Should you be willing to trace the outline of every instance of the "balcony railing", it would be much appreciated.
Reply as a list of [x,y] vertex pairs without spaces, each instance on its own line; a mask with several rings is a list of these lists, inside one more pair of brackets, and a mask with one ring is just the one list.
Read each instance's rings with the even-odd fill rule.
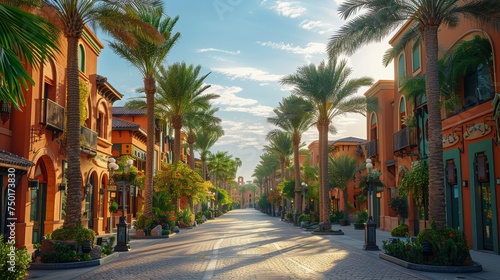
[[394,133],[392,137],[393,139],[393,152],[397,152],[416,146],[416,136],[415,129],[411,129],[411,128],[406,127]]
[[367,158],[376,157],[377,155],[377,140],[376,139],[369,141],[367,144]]
[[86,127],[82,126],[81,125],[80,143],[81,151],[88,154],[92,155],[96,155],[97,153],[97,141],[98,133]]
[[65,108],[62,106],[51,100],[46,98],[46,99],[41,100],[41,123],[47,126],[45,128],[58,132],[64,132],[64,124]]

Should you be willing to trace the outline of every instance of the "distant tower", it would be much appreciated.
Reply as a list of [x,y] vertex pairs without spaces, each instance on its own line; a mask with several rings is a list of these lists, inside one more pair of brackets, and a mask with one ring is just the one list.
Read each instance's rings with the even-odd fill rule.
[[243,176],[239,176],[238,179],[238,185],[240,186],[244,184],[244,180]]

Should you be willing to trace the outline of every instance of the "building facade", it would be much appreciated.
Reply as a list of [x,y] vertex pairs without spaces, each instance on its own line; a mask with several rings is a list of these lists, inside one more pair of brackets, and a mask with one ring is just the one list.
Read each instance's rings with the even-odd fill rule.
[[[476,40],[487,42],[491,50],[486,56],[485,62],[475,66],[453,81],[458,83],[455,91],[458,102],[455,106],[442,108],[441,114],[442,118],[443,160],[445,172],[445,193],[447,226],[458,229],[465,234],[471,248],[475,250],[485,250],[500,254],[499,218],[500,214],[498,185],[500,185],[499,106],[499,76],[500,33],[470,21],[463,20],[458,27],[453,29],[441,28],[438,37],[441,57],[451,52],[464,42]],[[410,45],[395,58],[395,81],[380,81],[364,94],[368,97],[378,97],[383,110],[372,114],[367,118],[368,156],[375,162],[375,166],[388,175],[382,179],[389,189],[383,192],[381,206],[386,205],[391,197],[397,194],[402,180],[407,172],[411,172],[416,162],[426,163],[428,156],[428,135],[434,132],[427,130],[427,105],[424,94],[411,100],[402,93],[402,87],[405,80],[425,74],[425,52],[423,43]],[[429,225],[425,211],[415,205],[410,195],[408,220],[404,221],[409,225],[411,234],[416,234],[422,229]],[[396,226],[398,220],[394,212],[389,209],[381,209],[379,226],[384,230],[390,230]],[[389,41],[393,46],[400,40],[403,32],[412,25],[408,23]]]

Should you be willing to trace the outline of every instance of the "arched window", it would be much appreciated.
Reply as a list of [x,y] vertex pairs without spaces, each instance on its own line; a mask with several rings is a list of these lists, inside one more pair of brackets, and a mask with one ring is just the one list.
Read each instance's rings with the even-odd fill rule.
[[85,51],[83,45],[80,44],[78,48],[78,68],[81,72],[85,72]]
[[370,135],[370,139],[377,139],[377,117],[375,113],[372,113],[371,118]]
[[406,121],[405,123],[406,111],[406,102],[404,97],[401,98],[401,99],[399,111],[400,119],[400,128],[403,128],[407,126]]
[[420,57],[420,45],[418,44],[414,46],[412,56],[412,66],[413,72],[417,71],[421,66]]
[[401,86],[402,86],[403,82],[404,81],[406,77],[405,64],[405,59],[404,54],[403,54],[399,56],[398,63],[398,85]]

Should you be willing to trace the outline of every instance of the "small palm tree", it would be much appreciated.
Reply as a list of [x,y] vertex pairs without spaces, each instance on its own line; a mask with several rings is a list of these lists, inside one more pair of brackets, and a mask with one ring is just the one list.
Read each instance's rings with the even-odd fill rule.
[[312,105],[304,99],[295,95],[283,99],[278,108],[274,108],[275,117],[268,118],[268,122],[269,122],[279,127],[292,135],[293,151],[294,158],[293,163],[295,182],[295,197],[294,212],[300,215],[302,202],[300,192],[301,185],[300,168],[300,164],[299,160],[300,156],[301,138],[302,134],[308,130],[312,126],[313,122]]
[[356,179],[356,174],[362,170],[364,166],[359,166],[356,158],[351,156],[347,154],[343,154],[336,156],[330,156],[329,159],[328,173],[329,177],[329,182],[331,186],[336,187],[342,190],[343,194],[343,200],[344,208],[343,210],[344,218],[348,219],[348,186],[349,182],[354,182]]
[[[440,109],[440,93],[438,59],[438,30],[443,26],[451,28],[456,27],[462,18],[474,19],[486,25],[491,26],[500,30],[500,1],[496,0],[468,1],[446,0],[429,1],[419,0],[411,1],[389,0],[383,1],[377,0],[355,1],[344,1],[339,8],[340,15],[345,20],[354,17],[332,36],[328,44],[328,52],[333,58],[342,53],[351,54],[360,47],[368,43],[381,40],[387,35],[407,21],[411,21],[413,25],[403,35],[394,50],[389,57],[394,58],[404,47],[417,38],[422,38],[425,46],[426,58],[425,70],[426,76],[426,99],[428,107],[428,131],[441,132],[442,128]],[[442,137],[441,133],[430,133],[429,138],[429,164],[430,172],[429,176],[431,184],[429,194],[430,206],[429,210],[430,219],[434,221],[438,227],[446,226],[446,206],[444,194],[444,173]],[[362,15],[353,16],[362,11]]]
[[289,160],[293,153],[293,146],[291,136],[290,134],[280,130],[272,130],[267,134],[266,138],[270,143],[264,146],[264,150],[272,154],[277,157],[280,163],[280,179],[282,182],[285,178],[285,170],[289,163]]
[[331,227],[329,211],[330,207],[329,202],[330,200],[328,186],[328,135],[333,118],[349,113],[356,113],[365,114],[367,110],[367,98],[353,96],[361,86],[368,86],[372,84],[372,79],[367,77],[352,79],[347,79],[351,72],[346,60],[338,61],[335,57],[327,62],[322,61],[317,67],[313,64],[297,68],[296,74],[288,75],[283,78],[280,83],[295,86],[293,94],[303,97],[311,102],[313,109],[314,122],[317,127],[319,133],[320,175],[320,197],[319,202],[320,222],[323,223],[323,229],[327,231]]
[[195,136],[194,149],[200,153],[200,159],[202,163],[202,171],[203,179],[207,181],[207,160],[210,153],[210,148],[215,144],[218,139],[224,135],[224,132],[222,126],[218,125],[213,127],[204,127],[196,132]]

